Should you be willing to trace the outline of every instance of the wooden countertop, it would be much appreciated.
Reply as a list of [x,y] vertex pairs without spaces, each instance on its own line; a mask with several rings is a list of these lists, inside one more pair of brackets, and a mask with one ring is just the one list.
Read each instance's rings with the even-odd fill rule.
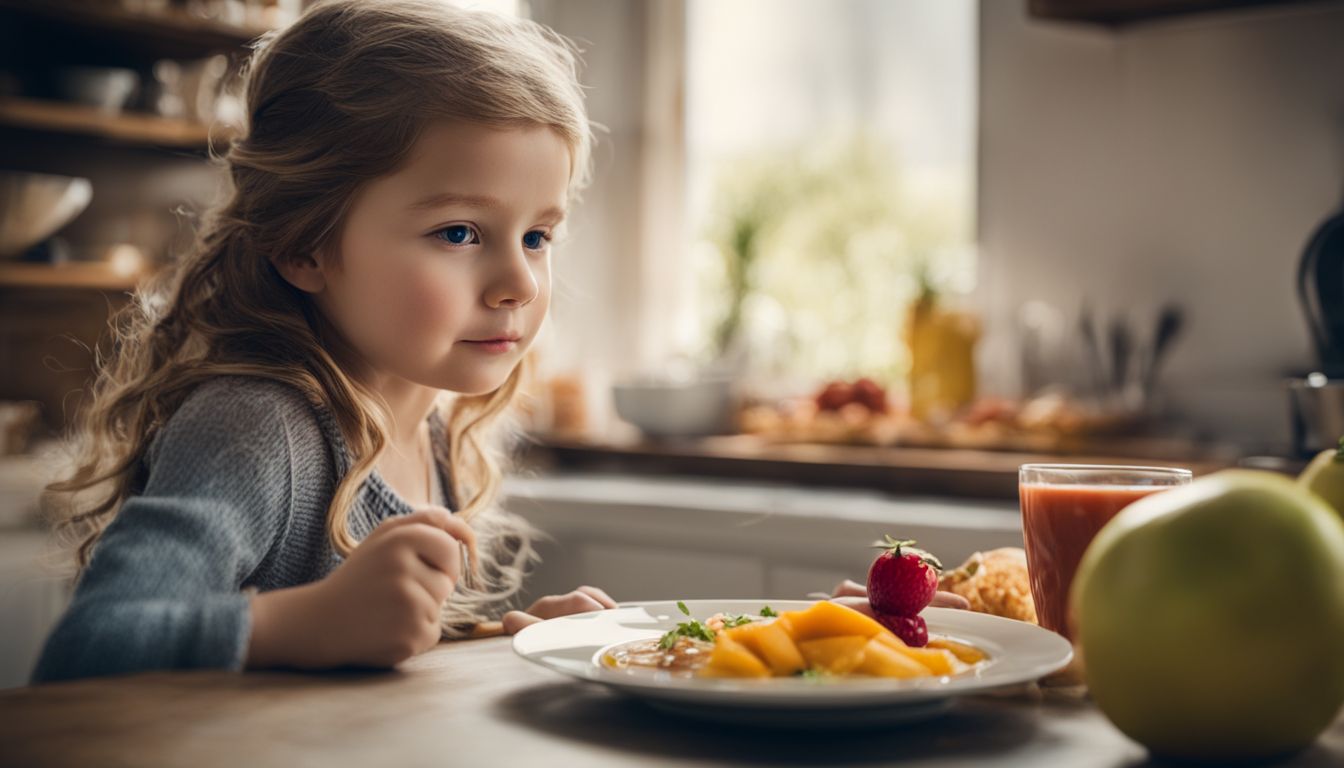
[[[904,727],[836,733],[753,729],[674,718],[596,687],[524,663],[512,653],[508,637],[443,644],[393,672],[313,674],[192,672],[82,681],[0,692],[0,765],[164,765],[405,766],[428,765],[483,766],[537,765],[609,767],[719,765],[845,765],[960,766],[968,763],[1015,767],[1080,766],[1115,768],[1144,765],[1146,753],[1111,727],[1091,704],[1062,698],[1042,700],[1023,695],[963,699],[942,718]],[[1344,717],[1315,745],[1285,766],[1344,765]]]
[[[1096,451],[1083,456],[948,448],[883,447],[855,445],[770,443],[749,434],[663,441],[585,439],[535,435],[525,445],[525,460],[534,466],[555,471],[601,471],[643,474],[665,474],[776,481],[807,485],[873,489],[897,494],[986,499],[1016,500],[1019,466],[1028,463],[1080,463],[1186,467],[1199,476],[1235,465],[1236,458],[1224,455],[1182,460],[1141,457],[1119,451],[1125,446],[1117,441],[1110,452]],[[1300,471],[1302,463],[1284,461],[1287,471]]]

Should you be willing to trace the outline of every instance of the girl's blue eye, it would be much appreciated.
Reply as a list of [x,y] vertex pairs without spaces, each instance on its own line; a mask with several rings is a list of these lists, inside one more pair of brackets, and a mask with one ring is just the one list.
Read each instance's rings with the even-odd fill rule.
[[544,246],[546,239],[545,233],[539,231],[531,231],[524,235],[523,242],[528,249],[537,250]]
[[450,244],[457,245],[463,245],[472,243],[474,234],[472,228],[466,225],[451,225],[435,232],[435,236],[444,241]]

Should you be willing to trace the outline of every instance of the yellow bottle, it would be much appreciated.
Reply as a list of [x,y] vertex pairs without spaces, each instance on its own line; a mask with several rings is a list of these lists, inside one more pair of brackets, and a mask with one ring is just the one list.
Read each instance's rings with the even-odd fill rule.
[[981,333],[981,324],[976,316],[968,312],[945,309],[939,305],[937,294],[930,290],[926,290],[909,306],[905,328],[905,340],[909,354],[909,384],[911,411],[916,418],[928,422],[946,421],[975,398],[976,378],[974,350]]

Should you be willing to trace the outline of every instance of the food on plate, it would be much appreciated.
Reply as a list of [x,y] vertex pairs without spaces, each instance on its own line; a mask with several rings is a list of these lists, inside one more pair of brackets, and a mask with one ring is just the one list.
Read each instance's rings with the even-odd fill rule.
[[917,648],[926,646],[928,642],[927,624],[922,616],[907,616],[895,614],[884,614],[880,613],[875,616],[883,626],[899,638],[908,646]]
[[967,599],[972,610],[1026,622],[1037,623],[1037,616],[1030,589],[1025,551],[1020,548],[1001,548],[984,552],[976,552],[957,568],[943,574],[938,583],[938,589],[955,593]]
[[867,592],[869,603],[878,621],[908,646],[921,647],[927,643],[927,628],[923,618],[918,615],[932,600],[937,589],[942,565],[938,559],[926,551],[915,547],[916,541],[902,540],[886,535],[883,540],[873,545],[883,550],[875,559],[870,567],[867,580]]
[[915,616],[931,602],[937,589],[942,565],[938,559],[926,551],[915,547],[915,540],[898,540],[888,534],[884,540],[873,545],[883,550],[875,559],[869,569],[867,584],[869,602],[876,613],[894,614],[904,616]]
[[643,668],[710,678],[756,678],[842,676],[858,675],[899,678],[940,677],[961,674],[988,660],[984,653],[968,643],[948,638],[935,638],[924,648],[912,648],[873,618],[836,602],[819,601],[806,609],[777,614],[766,606],[759,615],[713,616],[702,622],[693,618],[683,602],[677,605],[687,619],[658,639],[624,643],[604,651],[599,659],[604,666],[615,669]]
[[1285,755],[1308,746],[1337,718],[1344,697],[1344,522],[1320,497],[1287,478],[1268,472],[1230,469],[1135,501],[1102,528],[1083,556],[1070,593],[1090,695],[1118,728],[1160,757],[1243,762]]

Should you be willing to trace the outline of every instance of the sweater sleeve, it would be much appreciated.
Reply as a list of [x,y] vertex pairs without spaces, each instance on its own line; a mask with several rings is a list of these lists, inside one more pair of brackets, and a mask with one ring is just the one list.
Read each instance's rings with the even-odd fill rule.
[[36,682],[167,669],[206,668],[241,669],[250,635],[250,598],[240,587],[285,535],[293,499],[292,452],[289,431],[277,401],[254,397],[190,397],[170,419],[149,449],[149,475],[143,492],[127,499],[96,545],[69,607],[48,638],[32,677]]

